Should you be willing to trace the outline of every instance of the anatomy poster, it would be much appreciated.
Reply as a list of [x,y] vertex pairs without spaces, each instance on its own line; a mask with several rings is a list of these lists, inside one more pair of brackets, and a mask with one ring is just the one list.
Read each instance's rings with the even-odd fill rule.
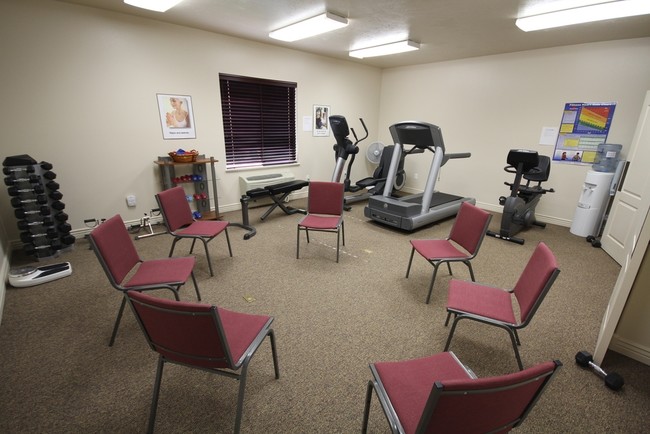
[[615,109],[616,103],[566,103],[564,109],[554,153],[553,160],[575,163],[593,164],[596,156],[598,145],[606,142]]

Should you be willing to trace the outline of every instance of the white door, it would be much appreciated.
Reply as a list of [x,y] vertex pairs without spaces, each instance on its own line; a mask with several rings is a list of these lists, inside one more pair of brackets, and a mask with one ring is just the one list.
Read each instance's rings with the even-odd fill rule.
[[650,166],[650,90],[646,95],[639,120],[629,151],[627,159],[630,163],[621,187],[614,198],[601,240],[603,249],[615,260],[620,264],[624,263],[626,254],[630,254],[636,243],[650,205],[650,177],[648,173]]

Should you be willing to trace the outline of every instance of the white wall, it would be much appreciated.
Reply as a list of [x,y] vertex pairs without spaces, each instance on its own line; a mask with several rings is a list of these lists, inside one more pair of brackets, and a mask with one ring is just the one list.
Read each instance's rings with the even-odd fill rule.
[[[650,87],[650,38],[645,38],[547,49],[384,70],[382,77],[380,124],[381,139],[387,144],[391,141],[387,126],[403,120],[421,120],[440,126],[448,152],[472,152],[472,158],[451,161],[443,167],[437,186],[442,191],[476,198],[479,204],[493,210],[500,210],[497,197],[510,194],[503,181],[513,182],[514,176],[503,171],[508,151],[514,148],[533,149],[544,155],[552,156],[554,147],[538,145],[542,127],[558,127],[566,102],[617,102],[608,142],[622,144],[625,152],[631,141],[645,94]],[[539,220],[570,226],[589,166],[553,163],[549,182],[543,185],[555,188],[556,193],[546,195],[537,207]],[[423,190],[431,159],[430,154],[406,159],[407,187]],[[412,179],[415,173],[419,174],[419,180]]]
[[[333,137],[312,137],[311,132],[302,132],[302,116],[311,116],[314,104],[329,105],[333,114],[344,114],[355,127],[362,116],[376,137],[381,70],[345,61],[341,61],[96,9],[58,2],[37,0],[3,0],[0,4],[0,51],[2,55],[0,126],[3,132],[2,157],[22,154],[53,163],[73,229],[84,228],[83,219],[107,218],[119,212],[127,220],[136,220],[156,206],[154,195],[161,187],[154,159],[178,148],[195,149],[218,160],[220,204],[222,211],[239,207],[239,172],[226,173],[218,76],[220,72],[297,82],[298,148],[300,164],[289,169],[299,178],[330,180],[334,169]],[[196,140],[163,140],[156,98],[157,93],[191,95],[197,136]],[[10,241],[19,238],[8,195],[0,193],[0,217],[5,221]],[[128,209],[125,199],[127,194],[136,194],[138,207]]]
[[[537,145],[542,126],[558,127],[565,102],[618,102],[609,141],[629,146],[645,91],[650,88],[650,38],[581,45],[383,70],[342,61],[72,4],[41,0],[3,0],[0,4],[0,46],[3,58],[0,113],[3,156],[25,154],[54,164],[72,227],[83,230],[85,218],[105,218],[119,212],[127,220],[136,220],[155,206],[154,194],[161,188],[154,159],[178,148],[196,149],[218,160],[220,203],[222,210],[236,209],[239,204],[238,172],[225,172],[218,76],[222,72],[298,82],[299,165],[290,168],[298,178],[330,179],[334,167],[333,138],[316,138],[301,130],[303,116],[310,116],[314,104],[330,105],[333,114],[343,114],[358,128],[357,117],[365,118],[371,133],[363,145],[351,179],[365,178],[373,170],[362,156],[366,146],[377,139],[390,144],[389,125],[412,118],[440,125],[449,152],[472,151],[471,159],[450,161],[442,170],[438,187],[443,191],[476,197],[481,205],[499,211],[498,197],[508,192],[503,183],[512,177],[502,170],[509,148],[531,148],[549,156],[554,148]],[[549,185],[558,191],[544,198],[537,208],[540,219],[569,226],[588,167],[553,164]],[[156,92],[192,95],[197,140],[163,140],[156,101]],[[416,156],[407,160],[408,187],[422,190],[431,157]],[[8,196],[0,194],[0,219],[4,220],[10,241],[19,238]],[[126,208],[125,195],[136,194],[138,207]]]

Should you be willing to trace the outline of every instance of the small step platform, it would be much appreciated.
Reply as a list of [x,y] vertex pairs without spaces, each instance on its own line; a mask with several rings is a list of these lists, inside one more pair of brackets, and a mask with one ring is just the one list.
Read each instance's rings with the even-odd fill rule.
[[28,266],[14,268],[10,269],[8,276],[9,284],[14,287],[26,287],[38,285],[65,277],[70,276],[72,272],[72,268],[70,262],[64,262],[40,267]]

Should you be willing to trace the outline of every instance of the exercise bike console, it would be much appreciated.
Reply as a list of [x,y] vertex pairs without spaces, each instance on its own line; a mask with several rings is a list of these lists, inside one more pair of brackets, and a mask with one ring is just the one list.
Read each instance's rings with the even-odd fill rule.
[[[509,152],[507,159],[507,165],[503,170],[516,175],[513,183],[505,182],[503,183],[511,188],[509,197],[501,196],[498,203],[504,207],[501,224],[500,232],[487,231],[487,235],[524,245],[524,240],[514,236],[523,229],[534,225],[545,228],[545,223],[536,221],[535,208],[541,199],[541,195],[554,192],[552,188],[548,189],[542,188],[541,184],[549,179],[550,173],[550,158],[546,156],[541,156],[535,151],[520,149],[514,149]],[[525,185],[521,182],[526,179]]]

